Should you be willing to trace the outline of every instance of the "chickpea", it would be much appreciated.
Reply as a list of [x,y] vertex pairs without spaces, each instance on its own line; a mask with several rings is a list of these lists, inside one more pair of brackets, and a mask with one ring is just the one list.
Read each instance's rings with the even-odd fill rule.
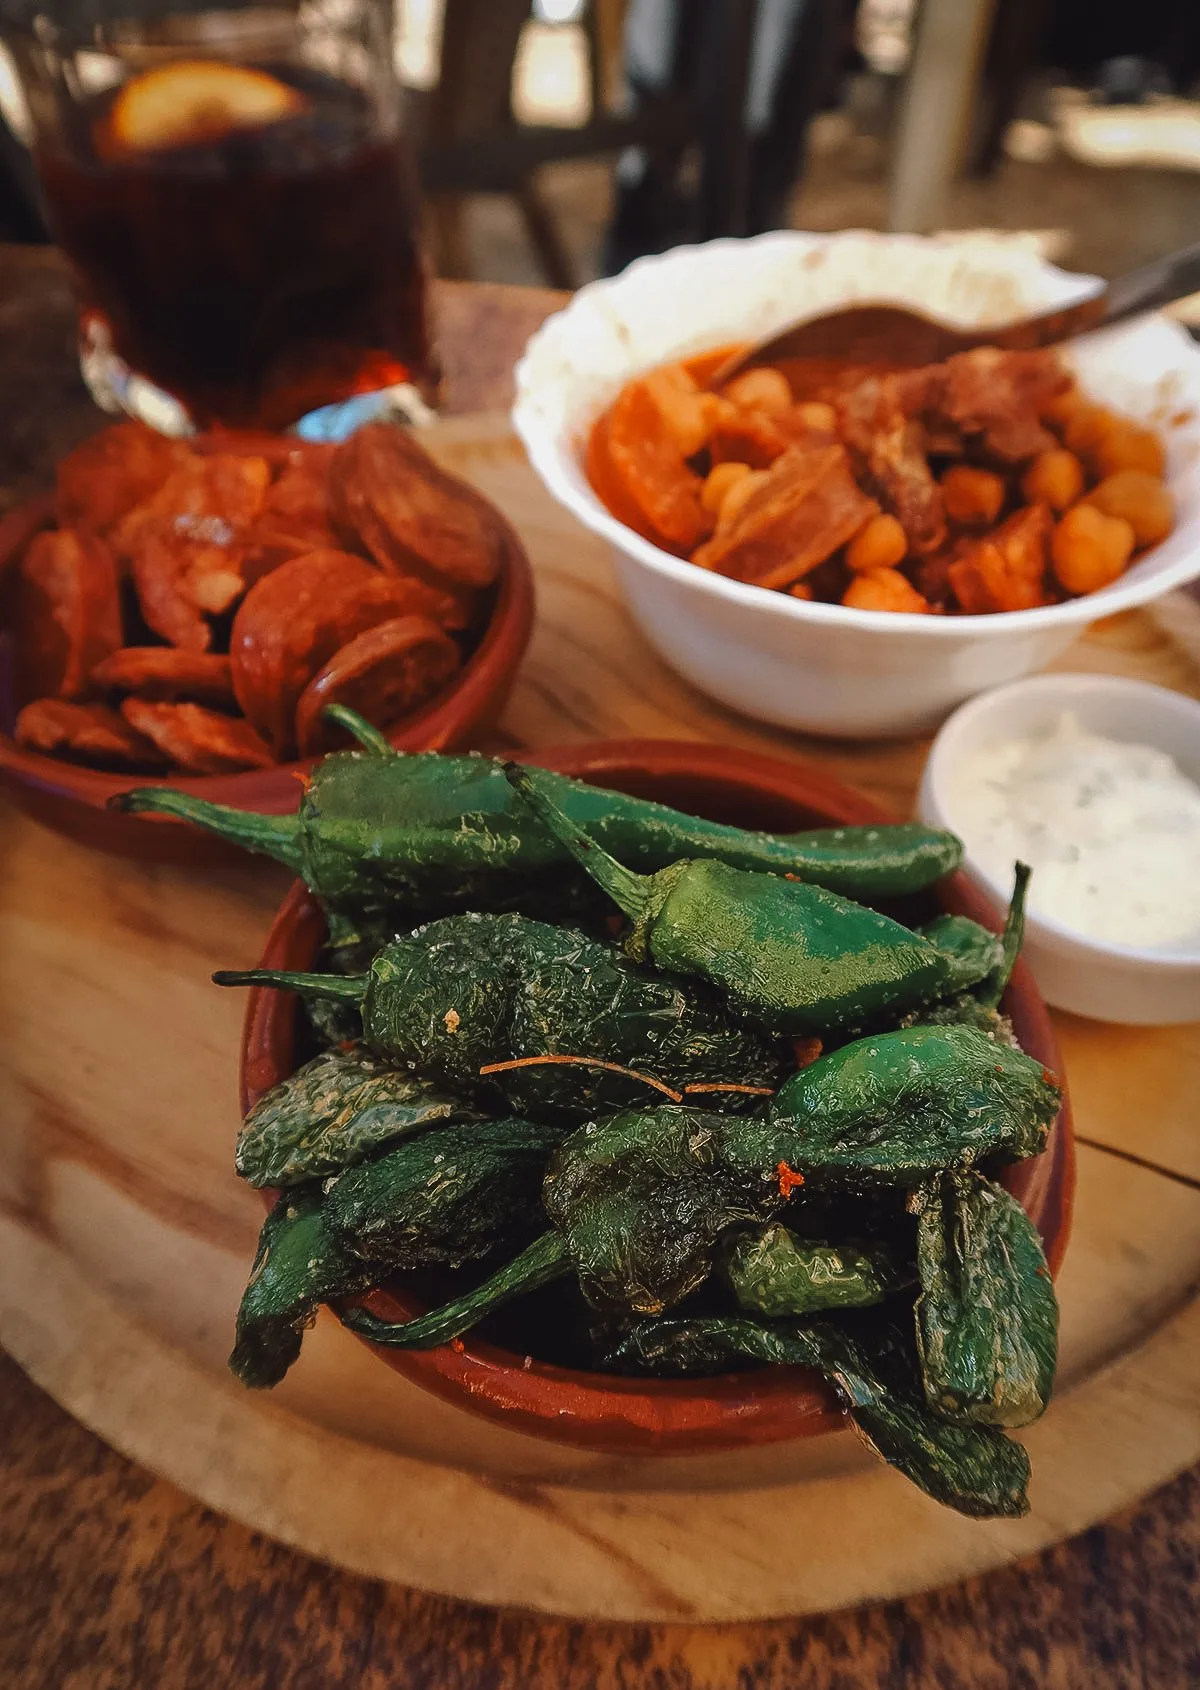
[[718,515],[718,530],[724,530],[732,525],[749,499],[768,479],[768,472],[764,470],[752,471],[734,481],[733,485],[726,491]]
[[892,569],[902,561],[908,550],[907,536],[895,515],[881,514],[868,520],[851,542],[846,553],[846,564],[855,573],[883,569]]
[[815,597],[813,586],[802,580],[790,586],[787,590],[788,596],[805,601],[813,601]]
[[1123,419],[1107,408],[1082,400],[1069,411],[1064,424],[1064,441],[1067,447],[1078,455],[1088,456],[1104,436],[1123,426]]
[[1083,595],[1094,592],[1116,580],[1122,573],[1134,549],[1134,529],[1124,518],[1108,516],[1092,504],[1081,503],[1068,510],[1056,527],[1050,544],[1054,571],[1059,582],[1070,594]]
[[854,576],[841,601],[845,606],[867,610],[915,613],[929,613],[932,607],[899,570],[884,568],[862,572]]
[[1153,430],[1123,419],[1117,419],[1116,425],[1103,432],[1093,446],[1091,452],[1092,462],[1101,476],[1108,477],[1124,471],[1141,471],[1161,480],[1166,470],[1166,458],[1162,441]]
[[824,433],[833,436],[837,434],[837,415],[833,405],[820,401],[805,401],[796,406],[796,416],[805,427],[815,433]]
[[768,415],[779,415],[791,409],[793,401],[791,389],[786,379],[779,370],[767,367],[760,367],[748,371],[734,378],[723,390],[724,396],[742,409],[762,411]]
[[701,391],[687,370],[678,364],[651,371],[643,380],[680,454],[686,459],[694,456],[706,443],[717,421],[719,403],[715,396]]
[[700,501],[703,508],[716,516],[720,511],[726,495],[735,484],[745,476],[752,473],[748,464],[733,461],[716,464],[707,476],[700,491]]
[[1043,452],[1033,461],[1022,480],[1022,492],[1031,503],[1043,502],[1060,514],[1079,499],[1084,487],[1084,473],[1078,457],[1064,448]]
[[940,484],[946,512],[952,521],[965,525],[990,525],[996,521],[1006,497],[1006,487],[1003,478],[993,472],[957,464],[947,471]]
[[1140,548],[1156,544],[1170,534],[1174,521],[1174,505],[1169,489],[1155,476],[1139,469],[1127,469],[1108,476],[1084,496],[1084,502],[1097,508],[1107,516],[1126,520],[1133,530],[1136,546]]

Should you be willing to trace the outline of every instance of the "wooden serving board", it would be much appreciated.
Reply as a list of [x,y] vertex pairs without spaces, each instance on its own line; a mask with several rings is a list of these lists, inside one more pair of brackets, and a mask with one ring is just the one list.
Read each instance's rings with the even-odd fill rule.
[[[1027,1434],[1034,1465],[1033,1511],[1025,1521],[975,1524],[938,1508],[841,1437],[722,1456],[630,1463],[537,1442],[448,1407],[401,1379],[323,1315],[290,1378],[269,1397],[241,1391],[223,1365],[262,1210],[231,1172],[241,1000],[208,985],[212,968],[254,963],[286,877],[255,862],[203,873],[108,858],[46,832],[12,810],[0,810],[0,1341],[59,1402],[120,1449],[248,1525],[365,1573],[471,1599],[608,1619],[726,1620],[815,1611],[930,1588],[1038,1550],[1122,1507],[1200,1457],[1200,1148],[1193,1106],[1200,1028],[1124,1029],[1057,1016],[1080,1133],[1077,1221],[1061,1282],[1064,1322],[1061,1391],[1049,1415]],[[541,604],[534,642],[501,730],[515,746],[623,736],[713,739],[824,762],[899,814],[909,813],[925,745],[831,745],[761,729],[699,696],[667,670],[634,630],[614,591],[605,551],[545,496],[501,419],[470,418],[440,425],[430,443],[516,521],[534,561]],[[1094,628],[1059,665],[1143,676],[1200,696],[1200,608],[1184,598]]]

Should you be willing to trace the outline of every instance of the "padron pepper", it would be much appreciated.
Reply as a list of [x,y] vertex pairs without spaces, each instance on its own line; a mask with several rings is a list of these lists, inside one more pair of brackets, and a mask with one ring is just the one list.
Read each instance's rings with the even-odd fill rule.
[[573,1270],[588,1301],[606,1314],[655,1313],[679,1303],[708,1278],[719,1241],[732,1228],[768,1220],[786,1204],[787,1190],[775,1166],[754,1166],[740,1151],[741,1118],[667,1105],[655,1110],[626,1112],[575,1130],[550,1158],[543,1186],[543,1206],[554,1228],[490,1280],[466,1296],[407,1323],[386,1323],[358,1312],[353,1327],[390,1347],[430,1347],[466,1330],[497,1305]]
[[877,1245],[836,1244],[802,1238],[778,1222],[756,1231],[739,1233],[728,1243],[723,1260],[724,1273],[740,1307],[750,1313],[768,1317],[800,1316],[823,1310],[872,1306],[913,1280],[913,1270],[904,1268],[889,1248]]
[[548,1127],[513,1118],[448,1126],[407,1141],[374,1160],[359,1164],[325,1183],[324,1217],[328,1233],[344,1251],[390,1272],[441,1264],[456,1266],[486,1256],[498,1246],[518,1242],[543,1223],[540,1196],[546,1159],[562,1135]]
[[512,915],[465,915],[439,920],[381,949],[364,976],[253,971],[214,975],[220,984],[266,984],[295,990],[309,999],[345,1000],[361,1007],[363,1036],[370,1049],[461,1092],[497,1096],[515,1113],[548,1113],[573,1121],[623,1107],[690,1086],[721,1108],[757,1104],[779,1084],[785,1070],[780,1043],[729,1012],[715,994],[638,969],[618,952],[575,931]]
[[282,1194],[264,1223],[252,1272],[239,1311],[231,1369],[244,1384],[261,1389],[278,1383],[299,1356],[303,1333],[322,1302],[367,1290],[395,1271],[438,1264],[458,1265],[485,1256],[500,1243],[516,1244],[541,1221],[540,1188],[546,1158],[559,1136],[552,1130],[520,1120],[452,1124],[424,1134],[324,1182],[310,1182]]
[[861,1038],[821,1057],[792,1076],[771,1101],[765,1120],[742,1123],[741,1143],[761,1161],[784,1160],[803,1169],[807,1179],[854,1185],[916,1186],[945,1168],[1018,1160],[1040,1153],[1061,1105],[1061,1091],[1052,1075],[1026,1054],[968,1025],[914,1026]]
[[619,1345],[613,1360],[658,1374],[701,1374],[727,1371],[749,1361],[817,1369],[834,1385],[860,1435],[883,1459],[937,1501],[973,1518],[1019,1517],[1028,1511],[1029,1460],[1024,1448],[991,1426],[952,1423],[933,1413],[924,1400],[897,1327],[877,1324],[869,1341],[836,1320],[768,1323],[734,1315],[689,1319],[658,1319],[639,1324]]
[[[477,756],[395,753],[380,735],[342,706],[329,712],[366,742],[364,750],[333,753],[316,766],[294,816],[269,816],[218,805],[170,787],[142,787],[112,800],[116,809],[175,816],[284,863],[302,878],[335,920],[335,938],[349,937],[402,909],[426,915],[466,908],[525,908],[524,899],[545,900],[559,883],[578,882],[571,855],[514,794],[499,763]],[[788,874],[863,899],[881,899],[921,890],[959,865],[963,846],[953,834],[915,824],[820,829],[781,835],[749,831],[692,817],[656,803],[547,773],[544,787],[577,825],[637,868],[652,872],[684,856],[718,859],[736,867]]]
[[1014,1197],[988,1179],[970,1170],[941,1173],[912,1194],[918,1221],[917,1259],[922,1290],[916,1304],[916,1332],[926,1393],[931,1407],[941,1414],[982,1424],[1017,1427],[1029,1424],[1043,1413],[1052,1391],[1057,1361],[1058,1305],[1037,1229]]
[[246,1115],[234,1154],[239,1175],[257,1188],[289,1186],[345,1169],[398,1139],[446,1123],[477,1118],[472,1108],[423,1079],[387,1063],[360,1046],[324,1052],[262,1095]]
[[648,960],[666,972],[713,982],[735,1003],[780,1034],[809,1035],[853,1030],[971,987],[996,964],[994,951],[944,949],[890,918],[822,888],[770,873],[758,873],[713,860],[683,859],[647,877],[615,860],[558,806],[543,775],[509,763],[507,777],[546,826],[633,922],[625,948],[636,961]]
[[277,1385],[300,1355],[304,1329],[314,1321],[318,1307],[323,1301],[365,1290],[373,1283],[374,1272],[364,1261],[343,1249],[332,1237],[326,1225],[319,1186],[308,1185],[282,1195],[264,1221],[251,1274],[238,1311],[234,1349],[228,1364],[241,1383],[258,1390]]

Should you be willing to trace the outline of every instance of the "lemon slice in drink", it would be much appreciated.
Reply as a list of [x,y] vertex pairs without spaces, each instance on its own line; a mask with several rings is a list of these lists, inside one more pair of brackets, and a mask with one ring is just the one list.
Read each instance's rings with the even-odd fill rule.
[[217,141],[230,132],[264,126],[298,112],[306,103],[297,91],[266,72],[217,60],[180,60],[145,71],[125,84],[108,114],[105,152],[146,152]]

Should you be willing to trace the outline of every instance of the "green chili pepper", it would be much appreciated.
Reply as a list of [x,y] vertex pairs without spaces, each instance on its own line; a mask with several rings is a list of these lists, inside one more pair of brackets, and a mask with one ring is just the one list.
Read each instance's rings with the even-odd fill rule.
[[234,1162],[241,1177],[258,1188],[290,1185],[335,1172],[361,1161],[385,1144],[428,1127],[475,1118],[475,1111],[422,1078],[389,1065],[361,1047],[324,1052],[263,1095],[247,1114],[237,1144]]
[[357,1165],[326,1183],[324,1217],[327,1232],[343,1250],[393,1271],[444,1263],[455,1266],[481,1257],[535,1228],[541,1217],[541,1185],[547,1157],[561,1136],[551,1129],[516,1119],[447,1126],[407,1141],[373,1161]]
[[776,1157],[802,1170],[807,1178],[911,1186],[950,1166],[962,1167],[992,1159],[1012,1161],[1040,1153],[1061,1104],[1061,1091],[1053,1077],[1032,1058],[970,1026],[915,1026],[860,1039],[823,1056],[791,1077],[772,1100],[766,1122],[744,1122],[741,1139],[749,1155],[769,1164]]
[[[779,1043],[730,1015],[723,1004],[700,989],[640,971],[617,952],[580,934],[515,916],[464,915],[435,922],[381,950],[366,975],[353,977],[256,971],[215,975],[220,984],[268,984],[291,988],[305,995],[361,1002],[364,1038],[373,1049],[457,1089],[500,1096],[515,1113],[550,1113],[572,1121],[655,1098],[655,1089],[677,1095],[685,1086],[716,1087],[710,1096],[724,1107],[757,1103],[780,1083],[785,1066]],[[494,1064],[519,1064],[486,1075]]]
[[887,1013],[898,1014],[973,984],[995,961],[944,950],[889,918],[818,887],[709,860],[681,860],[651,876],[636,874],[608,855],[554,803],[541,776],[510,763],[507,776],[544,823],[634,923],[625,947],[635,960],[647,959],[668,972],[710,980],[773,1030],[793,1035],[857,1029]]
[[281,1196],[264,1222],[251,1275],[238,1312],[235,1346],[228,1365],[239,1379],[250,1388],[267,1388],[279,1382],[299,1355],[304,1330],[315,1317],[318,1305],[327,1299],[365,1290],[372,1281],[372,1271],[364,1262],[344,1251],[326,1227],[319,1188],[307,1187]]
[[974,1518],[1018,1517],[1028,1511],[1029,1462],[1025,1450],[994,1427],[953,1424],[930,1412],[896,1339],[877,1336],[870,1348],[833,1321],[767,1324],[742,1317],[708,1317],[642,1322],[619,1346],[615,1358],[659,1374],[669,1371],[685,1374],[725,1371],[747,1360],[818,1369],[835,1385],[859,1434],[884,1459],[934,1499]]
[[973,984],[985,982],[994,972],[1002,961],[1002,941],[986,928],[968,918],[956,915],[942,914],[915,930],[944,953],[957,959]]
[[719,1240],[730,1228],[771,1217],[784,1203],[777,1169],[751,1168],[737,1152],[736,1134],[744,1123],[733,1118],[670,1106],[651,1111],[625,1113],[579,1129],[563,1142],[548,1164],[542,1192],[544,1208],[556,1229],[485,1285],[414,1322],[373,1324],[372,1335],[394,1347],[427,1347],[467,1329],[495,1306],[574,1269],[587,1300],[600,1309],[622,1313],[657,1312],[679,1302],[707,1278]]
[[778,1222],[755,1233],[739,1233],[728,1245],[722,1266],[740,1306],[751,1313],[770,1317],[799,1316],[826,1309],[862,1307],[875,1304],[914,1279],[913,1273],[902,1268],[890,1250],[881,1246],[868,1247],[803,1240]]
[[[117,809],[173,815],[286,864],[351,928],[401,907],[427,915],[463,908],[524,908],[526,898],[558,898],[560,886],[578,881],[571,857],[514,795],[499,763],[476,756],[452,757],[435,753],[383,754],[374,746],[369,750],[333,753],[317,766],[295,816],[265,816],[211,803],[173,788],[147,786],[112,800]],[[826,829],[780,835],[749,831],[688,816],[665,806],[546,773],[546,789],[578,825],[637,867],[652,872],[683,856],[720,859],[738,867],[787,874],[868,900],[916,892],[957,867],[963,850],[955,835],[914,824]]]
[[974,1172],[949,1172],[936,1177],[913,1195],[918,1221],[918,1260],[922,1290],[916,1305],[916,1329],[926,1392],[931,1408],[948,1417],[989,1425],[1023,1426],[1041,1416],[1050,1398],[1057,1362],[1058,1306],[1039,1235],[1023,1208],[1008,1192]]
[[985,1007],[996,1009],[1008,987],[1023,943],[1028,888],[1032,872],[1029,866],[1018,861],[1014,868],[1014,888],[1001,941],[1001,955],[991,973],[976,991],[979,1002]]

